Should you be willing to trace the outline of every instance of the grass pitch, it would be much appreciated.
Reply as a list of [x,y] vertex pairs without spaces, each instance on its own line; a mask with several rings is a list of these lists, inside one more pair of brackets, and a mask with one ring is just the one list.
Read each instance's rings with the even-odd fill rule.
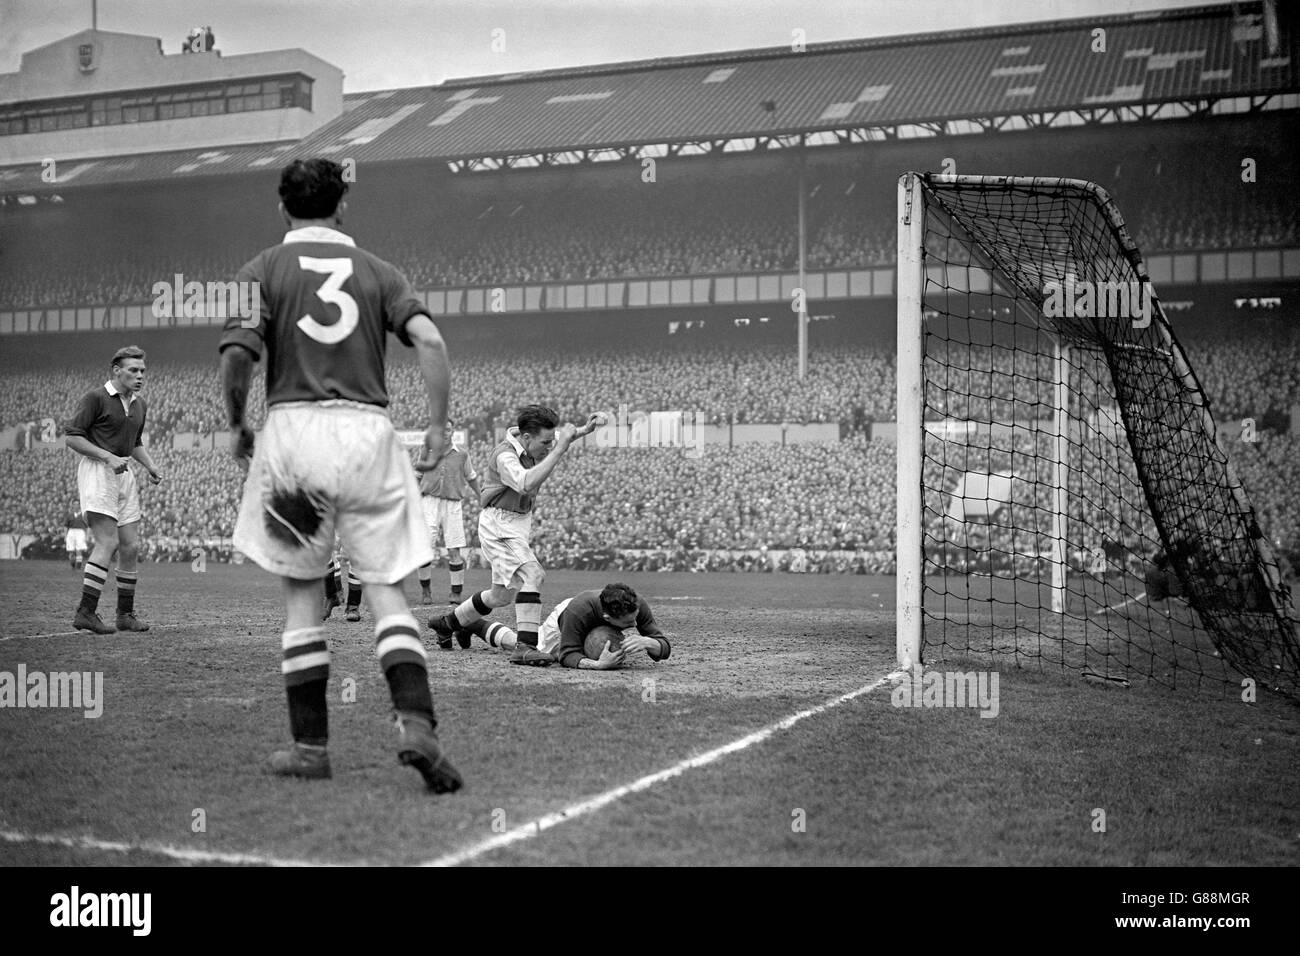
[[[609,673],[515,667],[479,641],[471,651],[429,652],[441,739],[468,783],[456,796],[434,797],[396,760],[387,691],[373,655],[373,621],[328,623],[333,660],[329,694],[333,780],[283,781],[261,772],[266,755],[289,739],[279,660],[279,587],[269,575],[248,566],[146,565],[138,605],[156,627],[145,635],[68,634],[81,574],[54,562],[0,564],[0,590],[7,613],[0,641],[0,672],[99,671],[104,675],[104,711],[96,720],[69,709],[0,708],[4,787],[0,789],[0,865],[144,865],[190,863],[416,864],[468,849],[473,864],[878,864],[1293,865],[1300,861],[1300,708],[1267,696],[1251,706],[1236,698],[1174,692],[1142,682],[1123,690],[1002,666],[998,717],[981,718],[977,709],[894,708],[888,685],[802,720],[760,741],[496,849],[476,850],[495,837],[724,745],[880,679],[894,669],[894,579],[839,576],[549,573],[543,596],[547,606],[582,589],[620,578],[648,597],[674,647],[671,659]],[[980,661],[944,661],[942,669],[980,669]],[[468,589],[487,585],[485,571],[470,571]],[[438,571],[434,594],[445,592],[445,571]]]

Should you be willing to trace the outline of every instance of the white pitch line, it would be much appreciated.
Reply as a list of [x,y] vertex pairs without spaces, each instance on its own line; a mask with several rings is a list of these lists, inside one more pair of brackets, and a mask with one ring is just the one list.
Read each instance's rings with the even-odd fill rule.
[[[536,835],[561,823],[593,812],[629,794],[641,791],[683,773],[687,770],[707,765],[731,753],[748,748],[801,721],[843,704],[904,676],[905,671],[895,671],[867,685],[811,708],[805,709],[735,741],[618,788],[544,816],[500,835],[427,862],[422,866],[455,866],[495,849]],[[187,849],[152,843],[134,844],[88,837],[70,837],[47,834],[30,834],[0,829],[0,841],[18,844],[32,843],[106,852],[146,852],[189,863],[220,863],[277,867],[341,866],[360,864],[285,859],[254,854]]]
[[899,669],[869,684],[818,705],[793,714],[735,741],[683,761],[672,766],[601,794],[537,818],[511,830],[426,862],[421,866],[442,867],[459,865],[494,850],[538,835],[544,831],[560,824],[594,812],[630,794],[645,790],[656,784],[680,775],[688,770],[704,766],[769,738],[779,731],[786,730],[803,720],[845,703],[905,676],[906,672]]
[[1093,612],[1094,616],[1098,616],[1111,611],[1118,611],[1131,604],[1139,601],[1146,596],[1146,592],[1144,591],[1136,596],[1128,599],[1121,603],[1097,610]]
[[135,844],[102,840],[91,837],[68,837],[52,835],[18,833],[14,831],[0,830],[0,839],[12,843],[34,843],[109,852],[146,852],[190,863],[220,863],[282,867],[327,866],[338,865],[311,861],[289,860],[242,853],[231,853],[178,848],[159,844]]

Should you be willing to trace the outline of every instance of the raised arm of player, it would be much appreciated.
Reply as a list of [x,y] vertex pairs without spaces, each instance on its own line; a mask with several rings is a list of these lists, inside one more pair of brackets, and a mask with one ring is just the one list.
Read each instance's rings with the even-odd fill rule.
[[589,416],[588,421],[581,427],[576,429],[574,436],[576,438],[583,437],[593,432],[599,427],[606,423],[606,417],[602,414],[596,413]]
[[258,357],[243,345],[232,344],[221,350],[221,369],[224,395],[232,436],[231,453],[242,468],[247,469],[253,452],[254,434],[245,421],[246,408],[253,367]]
[[442,449],[444,442],[443,431],[446,423],[450,381],[449,363],[445,343],[437,327],[427,315],[415,315],[405,324],[405,332],[415,346],[418,361],[425,384],[429,403],[430,426],[426,433],[425,446],[435,459]]
[[499,474],[506,485],[523,494],[532,494],[548,478],[571,443],[576,433],[575,427],[570,424],[564,424],[555,429],[555,443],[546,457],[531,468],[525,469],[513,454],[505,452],[500,455],[497,462]]

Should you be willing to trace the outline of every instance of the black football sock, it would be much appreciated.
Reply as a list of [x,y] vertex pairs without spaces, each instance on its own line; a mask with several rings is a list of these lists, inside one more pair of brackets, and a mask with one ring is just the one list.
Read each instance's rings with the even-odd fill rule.
[[96,611],[99,599],[107,580],[108,569],[87,560],[83,574],[83,587],[81,600],[78,609],[92,613]]
[[436,725],[428,679],[425,650],[419,636],[419,628],[412,616],[404,615],[386,618],[376,626],[376,655],[389,686],[393,705],[396,710],[416,713],[426,716]]
[[538,644],[538,634],[541,622],[541,600],[539,592],[521,591],[517,595],[515,605],[517,638],[519,643],[525,644],[535,648]]
[[288,701],[291,733],[295,742],[324,747],[328,742],[328,719],[326,699],[327,678],[286,686]]
[[117,587],[117,615],[123,615],[133,613],[134,609],[134,601],[138,576],[138,571],[127,572],[120,569],[115,569],[115,575]]
[[393,705],[396,710],[415,713],[426,716],[436,725],[426,667],[412,663],[398,663],[384,672],[389,685]]
[[326,695],[330,656],[322,627],[315,626],[283,632],[282,637],[282,668],[287,692],[291,733],[296,742],[324,747],[328,738],[328,725]]

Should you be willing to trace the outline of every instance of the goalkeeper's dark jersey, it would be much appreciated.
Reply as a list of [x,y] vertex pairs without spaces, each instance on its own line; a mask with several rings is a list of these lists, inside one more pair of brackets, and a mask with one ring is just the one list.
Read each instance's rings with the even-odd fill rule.
[[287,232],[283,244],[262,251],[238,271],[237,282],[258,283],[260,302],[255,298],[256,317],[234,316],[227,320],[219,349],[241,344],[260,357],[264,348],[267,360],[267,404],[340,399],[386,407],[389,401],[385,384],[386,333],[393,332],[404,345],[411,346],[404,327],[413,316],[428,312],[396,267],[355,246],[351,237],[325,227],[308,227]]
[[[561,637],[560,645],[556,653],[562,666],[575,668],[584,656],[584,640],[593,629],[608,623],[603,616],[603,608],[600,602],[600,590],[593,589],[581,592],[557,607],[560,612],[558,621]],[[649,605],[645,598],[638,595],[638,609],[635,626],[639,634],[659,640],[661,649],[655,660],[666,659],[671,652],[671,646],[657,625]]]

